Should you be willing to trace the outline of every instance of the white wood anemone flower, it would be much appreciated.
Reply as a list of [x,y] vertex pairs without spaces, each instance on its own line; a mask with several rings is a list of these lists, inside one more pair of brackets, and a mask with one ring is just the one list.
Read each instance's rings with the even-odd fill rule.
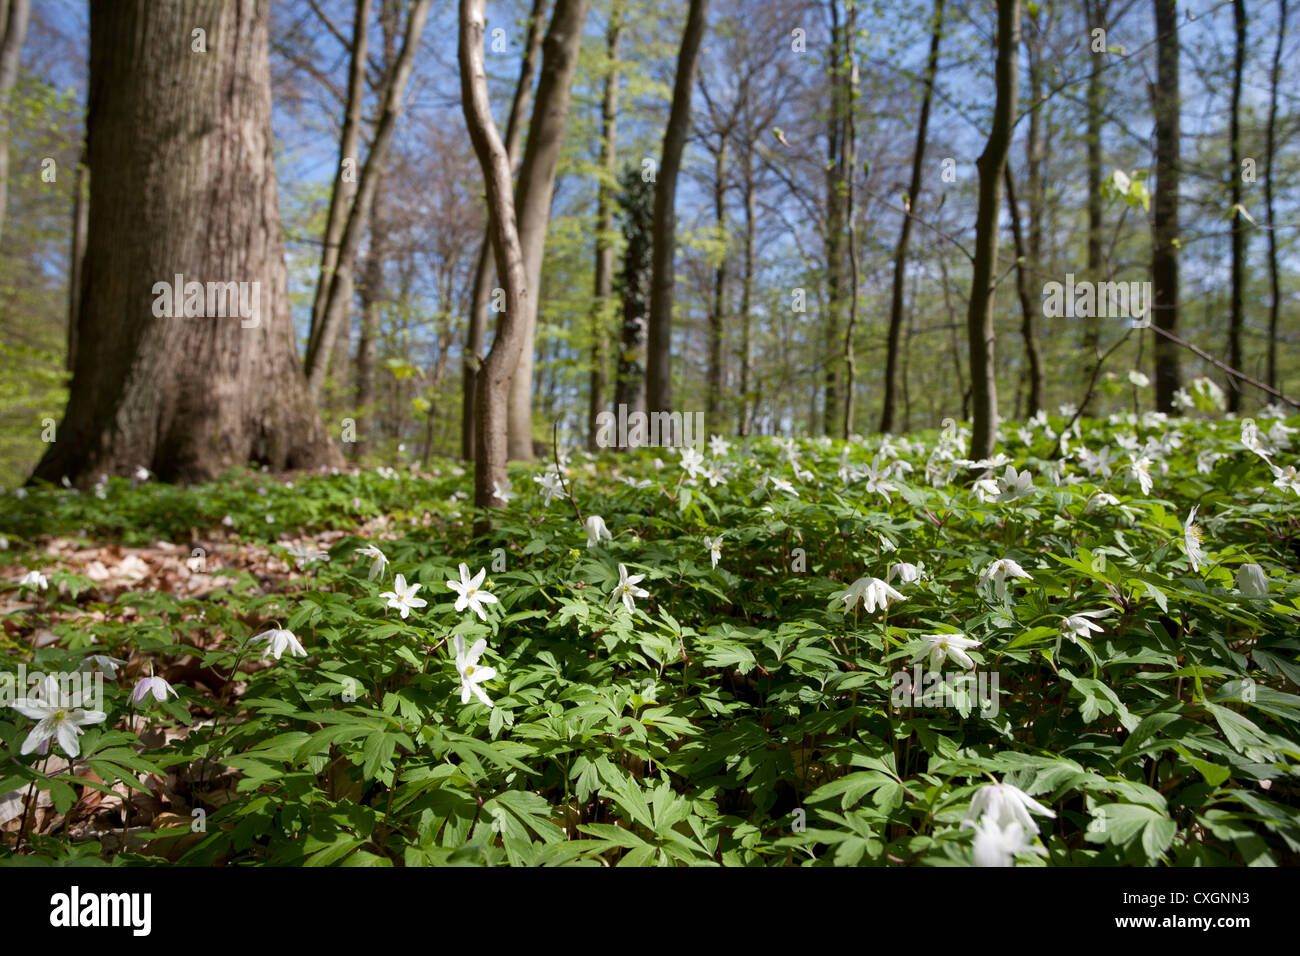
[[645,574],[629,575],[624,564],[618,564],[620,580],[611,593],[609,604],[612,605],[621,600],[629,613],[636,611],[634,598],[641,597],[650,597],[649,592],[636,586],[645,578]]
[[861,601],[867,614],[872,614],[878,609],[882,610],[887,609],[890,600],[905,600],[904,596],[885,581],[872,577],[864,577],[856,580],[839,596],[845,605],[845,614]]
[[920,640],[926,643],[913,658],[914,663],[928,655],[928,665],[931,671],[940,671],[946,659],[967,670],[973,669],[976,665],[965,651],[980,646],[982,642],[954,633],[939,633],[920,636]]
[[371,561],[370,569],[367,580],[372,581],[383,574],[389,562],[386,556],[376,545],[369,545],[363,548],[355,549],[355,553],[368,557]]
[[133,691],[131,697],[133,703],[139,704],[151,693],[157,702],[165,703],[169,694],[175,697],[179,697],[178,693],[165,679],[155,676],[149,676],[140,678]]
[[1031,837],[1019,823],[1011,821],[1002,826],[995,818],[985,816],[976,825],[973,846],[973,858],[975,867],[1010,867],[1015,865],[1015,856],[1030,853],[1047,856],[1046,848],[1031,842]]
[[587,543],[587,548],[595,547],[603,540],[612,541],[612,535],[608,529],[602,516],[593,514],[586,519]]
[[404,575],[399,573],[395,577],[392,591],[384,592],[378,596],[387,599],[386,607],[398,610],[403,619],[407,618],[411,610],[427,606],[427,601],[421,598],[415,597],[416,591],[422,586],[417,583],[407,584]]
[[709,551],[711,558],[712,568],[716,568],[721,558],[721,551],[723,536],[721,533],[714,539],[704,535],[704,541]]
[[23,715],[38,722],[28,735],[20,749],[20,754],[25,755],[35,751],[42,755],[46,755],[51,740],[55,740],[67,755],[74,758],[79,755],[79,736],[83,734],[82,726],[102,722],[107,718],[103,711],[84,709],[81,705],[84,692],[79,691],[64,695],[57,676],[48,674],[40,686],[37,696],[19,699],[9,705]]
[[293,633],[286,629],[270,629],[253,638],[252,643],[264,641],[268,644],[263,654],[263,659],[272,656],[278,661],[282,655],[287,649],[294,656],[307,656],[305,649]]
[[468,566],[462,562],[459,566],[460,581],[448,579],[447,587],[458,594],[454,609],[459,612],[469,609],[476,613],[482,621],[488,620],[484,604],[499,603],[496,596],[480,588],[486,577],[486,567],[480,569],[478,573],[471,577]]
[[999,600],[1005,601],[1008,593],[1007,582],[1011,579],[1019,579],[1032,580],[1032,576],[1027,572],[1015,560],[1004,558],[993,562],[984,569],[979,576],[979,583],[983,585],[991,581],[993,582],[994,590]]
[[974,795],[961,825],[963,828],[973,826],[981,817],[990,818],[1003,828],[1012,823],[1018,824],[1025,833],[1039,833],[1039,827],[1029,814],[1033,813],[1054,819],[1055,813],[1012,784],[994,783],[981,787]]
[[479,685],[495,677],[497,673],[494,667],[477,665],[479,660],[486,649],[487,643],[485,639],[478,639],[466,653],[463,635],[456,634],[453,640],[455,651],[455,666],[461,682],[461,704],[469,704],[471,693],[491,709],[494,704]]

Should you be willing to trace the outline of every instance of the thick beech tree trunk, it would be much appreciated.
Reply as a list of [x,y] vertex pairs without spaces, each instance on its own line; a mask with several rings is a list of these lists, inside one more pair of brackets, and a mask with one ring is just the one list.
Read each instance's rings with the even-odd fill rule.
[[993,298],[997,267],[1001,189],[1017,106],[1021,8],[1018,0],[998,0],[998,21],[996,65],[996,100],[991,130],[984,150],[977,162],[979,174],[979,192],[971,292],[967,321],[972,390],[972,434],[969,458],[979,460],[991,457],[997,437],[998,413],[994,349]]
[[675,209],[676,184],[686,140],[691,125],[690,108],[701,42],[707,23],[709,0],[690,0],[687,21],[679,53],[669,117],[664,137],[662,160],[657,175],[654,212],[651,298],[648,332],[646,380],[648,411],[670,412],[672,408],[671,365],[671,340],[674,275]]
[[912,224],[912,215],[916,212],[922,185],[923,164],[935,78],[937,73],[942,29],[944,0],[935,0],[930,49],[927,64],[908,194],[909,210],[905,211],[895,256],[887,346],[883,407],[879,431],[883,433],[891,432],[895,429],[897,398],[900,386],[899,377],[900,349],[904,319],[904,298],[907,254]]
[[[340,464],[342,460],[311,402],[295,352],[273,157],[267,2],[107,0],[91,5],[88,153],[91,189],[84,285],[75,368],[66,415],[34,476],[54,482],[66,476],[83,487],[103,473],[129,474],[143,465],[165,480],[207,480],[229,466],[255,461],[277,469]],[[240,294],[183,297],[170,317],[161,291],[180,275],[185,283],[247,283],[248,318],[241,318]],[[207,53],[191,52],[191,30],[206,29]]]
[[[1169,0],[1153,0],[1157,40],[1157,78],[1152,90],[1156,143],[1155,186],[1153,202],[1153,243],[1152,266],[1154,326],[1177,333],[1179,302],[1179,267],[1177,241],[1179,237],[1178,201],[1180,165],[1180,118],[1178,12]],[[1181,383],[1176,344],[1158,333],[1154,339],[1156,406],[1159,411],[1174,412],[1173,398]]]
[[522,317],[523,349],[512,375],[509,403],[508,456],[513,460],[532,459],[532,408],[535,347],[542,263],[555,177],[567,121],[572,83],[576,70],[589,0],[558,0],[543,45],[543,55],[532,119],[529,127],[515,192],[515,205],[529,293],[528,310]]

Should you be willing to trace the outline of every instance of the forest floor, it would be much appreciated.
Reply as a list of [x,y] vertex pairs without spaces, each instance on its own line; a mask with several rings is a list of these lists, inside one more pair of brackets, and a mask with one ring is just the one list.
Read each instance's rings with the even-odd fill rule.
[[283,476],[244,470],[189,488],[114,478],[85,491],[42,486],[0,497],[0,862],[411,865],[445,863],[1066,865],[1295,863],[1300,857],[1300,486],[1291,436],[1300,423],[1276,417],[1222,421],[1148,416],[1075,424],[1057,416],[1007,428],[995,460],[966,462],[964,429],[855,442],[717,439],[698,449],[612,453],[516,466],[492,535],[472,536],[471,476],[461,464]]

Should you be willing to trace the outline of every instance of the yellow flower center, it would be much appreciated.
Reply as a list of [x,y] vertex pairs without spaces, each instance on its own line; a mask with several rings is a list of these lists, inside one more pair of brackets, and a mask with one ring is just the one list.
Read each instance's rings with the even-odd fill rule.
[[67,719],[68,715],[66,710],[59,710],[53,714],[53,719],[56,721],[62,721]]
[[469,665],[467,664],[464,669],[464,675],[467,677],[471,676],[475,671],[474,665]]

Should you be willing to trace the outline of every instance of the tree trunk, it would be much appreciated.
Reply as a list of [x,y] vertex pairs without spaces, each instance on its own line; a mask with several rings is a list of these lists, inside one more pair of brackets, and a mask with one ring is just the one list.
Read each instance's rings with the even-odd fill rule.
[[1028,371],[1028,392],[1025,417],[1032,417],[1043,409],[1045,385],[1045,376],[1038,331],[1038,319],[1042,306],[1030,293],[1028,264],[1033,261],[1024,241],[1010,164],[1005,167],[1004,177],[1007,195],[1007,202],[1012,228],[1016,254],[1017,293],[1022,307],[1022,336],[1024,340]]
[[855,55],[856,17],[856,6],[851,2],[848,7],[846,26],[844,33],[845,57],[848,78],[845,114],[845,205],[848,230],[847,241],[850,264],[849,303],[849,317],[844,338],[843,355],[845,366],[844,399],[844,416],[842,426],[842,438],[848,441],[854,429],[856,372],[855,336],[859,303],[859,266],[857,254],[854,194],[856,166],[856,137],[855,114],[858,73]]
[[87,156],[84,148],[77,166],[74,185],[73,226],[70,253],[68,331],[68,352],[65,369],[70,372],[75,370],[78,347],[83,288],[84,264],[89,223],[88,182]]
[[[826,234],[825,239],[827,306],[823,327],[825,337],[824,352],[826,364],[821,432],[826,435],[833,434],[841,412],[840,398],[841,364],[833,358],[841,345],[839,319],[844,300],[844,244],[847,158],[845,154],[846,68],[841,62],[841,43],[844,30],[839,23],[839,0],[829,0],[831,62],[829,67],[830,99],[827,134],[826,179]],[[815,433],[818,428],[815,399],[810,414],[810,433]]]
[[608,385],[609,345],[608,336],[612,298],[614,247],[612,239],[614,208],[614,184],[617,162],[617,128],[619,77],[619,50],[622,25],[622,7],[615,4],[607,32],[608,71],[605,78],[602,115],[601,178],[597,199],[597,231],[594,288],[592,366],[588,418],[588,446],[590,451],[596,451],[597,417],[606,407]]
[[21,55],[30,15],[30,0],[1,0],[0,5],[0,69],[0,235],[2,235],[7,211],[7,187],[9,175],[9,100],[16,83],[21,61]]
[[[712,308],[709,313],[708,362],[706,377],[706,420],[714,424],[718,419],[722,386],[722,345],[725,309],[725,293],[727,277],[727,253],[724,245],[722,256],[715,270]],[[725,189],[725,168],[727,136],[719,133],[718,149],[715,155],[714,188],[715,223],[718,235],[725,244],[726,238]]]
[[[1101,135],[1104,118],[1103,111],[1104,89],[1102,78],[1102,65],[1107,52],[1090,53],[1092,62],[1086,92],[1087,210],[1087,265],[1089,280],[1098,282],[1108,278],[1104,273],[1104,256]],[[1087,362],[1100,359],[1100,319],[1095,313],[1084,318],[1084,347]],[[1095,29],[1106,29],[1109,0],[1086,0],[1085,7],[1088,23],[1090,49],[1092,44],[1091,31]],[[1091,392],[1084,405],[1084,414],[1089,413],[1094,399]]]
[[330,279],[328,293],[316,336],[309,340],[306,365],[309,386],[313,395],[319,395],[329,363],[334,341],[351,305],[352,277],[356,256],[379,178],[378,171],[383,168],[397,119],[400,114],[405,93],[432,0],[415,0],[408,18],[402,49],[392,67],[381,95],[381,110],[372,144],[360,174],[355,198],[348,208],[336,264]]
[[[492,277],[489,258],[491,251],[491,225],[489,221],[479,250],[474,277],[463,366],[461,447],[463,459],[473,460],[476,443],[474,434],[476,381],[486,335],[488,302],[491,295],[490,281]],[[541,49],[547,0],[534,0],[529,22],[524,55],[507,123],[505,146],[513,178],[518,166],[525,114],[530,113],[533,94],[533,79]]]
[[895,254],[893,282],[888,332],[883,407],[880,428],[882,433],[892,432],[895,427],[897,396],[899,389],[899,354],[904,318],[904,299],[907,253],[912,223],[912,215],[916,214],[922,183],[923,164],[934,83],[937,72],[942,29],[944,0],[935,0],[932,25],[931,43],[927,65],[907,200],[910,207],[903,216],[898,244]]
[[990,458],[997,439],[998,415],[994,345],[993,302],[997,268],[1001,188],[1017,106],[1021,8],[1019,0],[998,0],[998,26],[996,65],[996,101],[990,134],[984,150],[978,160],[979,192],[971,292],[967,321],[972,391],[973,430],[968,458],[977,460]]
[[[1176,334],[1178,325],[1179,269],[1177,241],[1179,237],[1178,204],[1180,157],[1180,118],[1178,14],[1173,4],[1165,0],[1153,0],[1157,46],[1157,78],[1152,90],[1156,142],[1155,189],[1153,201],[1153,245],[1152,262],[1154,326]],[[1154,341],[1157,411],[1174,412],[1173,398],[1181,384],[1176,343],[1158,334]]]
[[558,0],[545,40],[535,103],[515,192],[515,205],[529,291],[528,310],[522,318],[523,349],[512,375],[508,414],[509,418],[508,454],[511,460],[532,459],[532,393],[538,306],[540,302],[541,270],[556,170],[568,116],[571,88],[578,61],[589,0]]
[[741,326],[740,371],[739,389],[741,405],[739,414],[738,431],[740,436],[748,436],[752,430],[754,403],[751,396],[752,356],[752,304],[755,273],[756,215],[756,192],[753,170],[753,142],[745,144],[744,158],[742,166],[745,216],[744,248],[740,311]]
[[[147,0],[92,4],[87,153],[92,186],[79,340],[69,402],[58,435],[35,470],[35,477],[56,482],[65,476],[83,487],[103,473],[127,474],[144,465],[163,480],[198,481],[252,460],[280,470],[342,463],[312,404],[295,354],[272,146],[267,4],[199,0],[157,5]],[[185,39],[197,23],[205,25],[209,53],[193,53]],[[197,294],[172,303],[171,284],[179,273]],[[238,291],[212,289],[224,283],[249,283]]]
[[[1245,0],[1234,0],[1235,51],[1230,123],[1231,222],[1231,304],[1228,364],[1235,370],[1244,370],[1242,335],[1244,319],[1245,256],[1247,239],[1245,218],[1242,214],[1242,182],[1240,128],[1240,103],[1246,51],[1247,15]],[[1227,410],[1236,415],[1242,408],[1241,382],[1233,376],[1228,376]]]
[[[527,312],[529,293],[512,192],[510,160],[491,115],[484,61],[484,0],[460,0],[458,51],[463,105],[468,131],[484,174],[497,272],[503,282],[506,304],[494,340],[477,377],[476,412],[475,506],[484,509],[500,508],[505,503],[495,496],[496,486],[507,480],[507,406],[510,377],[524,345],[522,321]],[[482,517],[475,525],[480,534],[489,530],[488,520]]]
[[687,135],[691,126],[690,107],[701,41],[707,25],[709,0],[690,0],[687,21],[679,53],[669,118],[663,142],[663,154],[656,181],[653,228],[653,249],[650,311],[648,327],[646,379],[647,385],[647,407],[650,412],[668,412],[672,411],[671,364],[671,338],[675,248],[675,202],[677,178]]
[[1274,389],[1278,388],[1277,371],[1277,331],[1280,306],[1280,290],[1273,197],[1273,177],[1278,90],[1280,79],[1283,44],[1286,34],[1287,0],[1280,0],[1276,43],[1271,73],[1270,102],[1266,135],[1266,154],[1265,192],[1266,214],[1268,225],[1268,262],[1271,299],[1269,310],[1268,339],[1267,384]]
[[[349,76],[346,96],[345,113],[340,142],[339,161],[331,197],[322,249],[321,265],[314,300],[308,340],[308,357],[319,337],[332,281],[337,269],[341,240],[348,215],[357,194],[358,154],[363,101],[365,97],[365,71],[367,63],[371,0],[356,0]],[[353,287],[350,271],[342,277],[341,294],[351,303]],[[318,395],[318,387],[313,386],[313,393]]]
[[[351,450],[353,459],[360,459],[372,446],[375,427],[373,403],[375,396],[375,373],[382,304],[384,300],[384,273],[383,266],[388,250],[385,232],[382,196],[378,196],[371,205],[368,226],[369,248],[360,291],[361,305],[361,330],[356,363],[356,402],[358,419],[357,439]],[[382,177],[383,171],[378,169],[376,175]]]

